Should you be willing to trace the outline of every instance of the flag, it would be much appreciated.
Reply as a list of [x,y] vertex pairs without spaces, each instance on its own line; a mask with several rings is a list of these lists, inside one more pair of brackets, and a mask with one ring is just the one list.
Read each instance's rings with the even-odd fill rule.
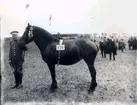
[[52,17],[52,13],[49,17],[49,19],[50,21]]
[[26,4],[25,8],[27,9],[29,6],[29,4]]
[[49,17],[49,24],[51,27],[51,25],[52,13]]

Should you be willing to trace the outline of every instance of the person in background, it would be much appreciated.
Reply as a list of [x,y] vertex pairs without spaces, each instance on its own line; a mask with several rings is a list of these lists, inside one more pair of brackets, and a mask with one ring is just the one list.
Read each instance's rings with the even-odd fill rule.
[[24,60],[25,52],[28,48],[26,46],[22,46],[19,41],[18,33],[20,32],[17,31],[12,31],[10,34],[12,35],[12,39],[11,39],[10,43],[9,47],[10,45],[9,54],[9,63],[10,65],[13,69],[13,71],[15,79],[15,86],[11,88],[21,88],[22,86],[23,71],[22,65],[23,65]]

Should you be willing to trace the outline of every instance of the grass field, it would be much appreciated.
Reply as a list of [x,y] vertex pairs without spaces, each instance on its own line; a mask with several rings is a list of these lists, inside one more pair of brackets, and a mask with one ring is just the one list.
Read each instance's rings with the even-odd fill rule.
[[9,41],[7,40],[4,45],[4,60],[5,68],[2,72],[3,80],[2,79],[3,96],[3,100],[5,103],[8,102],[30,102],[34,101],[39,102],[66,102],[66,100],[69,104],[71,101],[88,103],[89,102],[110,102],[114,101],[125,102],[137,102],[137,53],[136,51],[132,51],[126,50],[122,53],[121,51],[118,51],[118,55],[116,57],[116,61],[111,60],[110,62],[108,54],[106,59],[101,57],[101,55],[99,51],[95,62],[95,66],[97,73],[97,81],[98,85],[94,93],[95,94],[88,94],[87,91],[89,87],[90,81],[90,76],[89,71],[87,66],[83,60],[73,65],[67,66],[56,66],[56,76],[58,84],[58,88],[56,92],[54,93],[50,93],[49,90],[51,82],[51,78],[49,70],[46,63],[45,64],[42,60],[39,50],[34,43],[30,43],[28,46],[29,50],[26,52],[24,65],[23,66],[24,68],[23,87],[22,89],[11,89],[11,88],[14,84],[14,79],[12,71],[9,65],[8,64]]

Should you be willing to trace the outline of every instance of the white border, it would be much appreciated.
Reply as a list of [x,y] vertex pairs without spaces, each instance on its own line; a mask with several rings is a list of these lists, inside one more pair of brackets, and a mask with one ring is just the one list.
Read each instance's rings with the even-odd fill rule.
[[116,101],[112,102],[96,102],[88,103],[84,103],[80,102],[82,103],[70,102],[62,102],[64,103],[58,102],[25,102],[11,103],[11,102],[4,104],[7,105],[137,105],[137,104],[133,103],[128,103],[122,102],[124,103],[121,102]]
[[[4,78],[3,76],[1,82],[2,82],[1,84],[1,104],[4,105],[137,105],[137,103],[131,102],[121,102],[117,101],[109,102],[96,102],[86,103],[80,102],[82,103],[74,102],[69,102],[65,101],[67,102],[61,102],[63,103],[54,101],[52,102],[32,102],[34,101],[30,102],[4,102],[3,96],[3,92],[2,90],[3,90],[2,86]],[[3,24],[2,19],[1,17],[0,26],[0,30],[1,34],[0,32],[1,36],[1,74],[2,76],[2,71],[4,71],[4,66],[5,68],[4,63],[4,51],[3,47],[4,43],[4,37],[2,29],[4,28],[2,28]]]

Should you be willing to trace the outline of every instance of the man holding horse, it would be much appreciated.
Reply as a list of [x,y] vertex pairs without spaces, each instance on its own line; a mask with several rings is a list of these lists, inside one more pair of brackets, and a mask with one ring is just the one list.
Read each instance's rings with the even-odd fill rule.
[[19,40],[18,33],[20,32],[16,31],[12,31],[11,33],[12,35],[12,39],[10,43],[9,56],[9,63],[10,65],[13,69],[15,80],[15,86],[12,88],[21,88],[22,86],[22,79],[23,75],[22,71],[23,71],[22,65],[24,61],[25,52],[27,49],[27,47],[26,46],[22,46],[19,41],[18,38]]

